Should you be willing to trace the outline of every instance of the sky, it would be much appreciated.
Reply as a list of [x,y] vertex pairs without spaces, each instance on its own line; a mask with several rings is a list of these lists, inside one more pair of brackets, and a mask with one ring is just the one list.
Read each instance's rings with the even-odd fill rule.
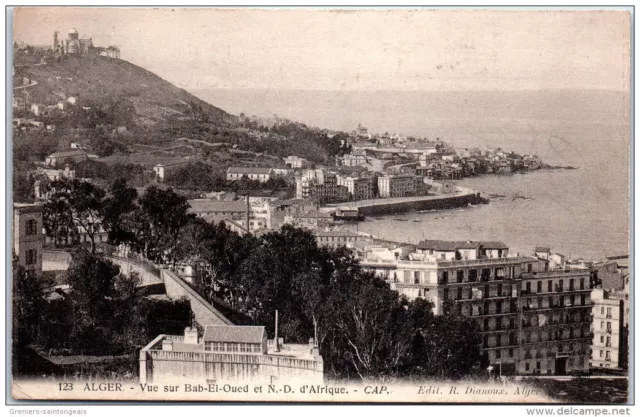
[[122,57],[185,89],[279,89],[368,91],[385,90],[430,91],[480,90],[591,89],[629,91],[630,67],[630,14],[624,11],[444,10],[362,10],[186,9],[49,8],[21,8],[14,13],[14,40],[33,44],[50,44],[56,29],[65,39],[70,28],[76,28],[82,37],[92,37],[95,46],[118,45]]

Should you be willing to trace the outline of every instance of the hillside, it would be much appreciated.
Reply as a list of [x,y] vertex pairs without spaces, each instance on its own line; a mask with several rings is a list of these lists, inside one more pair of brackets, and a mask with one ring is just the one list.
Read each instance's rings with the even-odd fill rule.
[[195,109],[216,124],[224,124],[233,122],[235,117],[179,88],[146,70],[123,60],[98,56],[76,57],[67,56],[60,60],[49,59],[47,64],[28,65],[27,57],[21,57],[17,52],[15,76],[19,79],[26,77],[39,84],[15,91],[17,95],[27,93],[31,96],[31,101],[51,104],[70,96],[78,97],[80,104],[129,101],[135,109],[134,121],[138,125],[153,125],[173,117],[192,116]]

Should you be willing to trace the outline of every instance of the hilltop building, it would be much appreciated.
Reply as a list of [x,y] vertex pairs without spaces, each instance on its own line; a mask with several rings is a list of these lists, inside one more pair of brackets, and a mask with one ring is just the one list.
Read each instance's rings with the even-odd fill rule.
[[93,43],[92,38],[80,38],[78,30],[74,28],[69,30],[67,39],[63,40],[59,38],[59,32],[54,32],[53,39],[53,51],[61,55],[89,55],[93,47]]
[[483,347],[491,364],[503,374],[536,374],[559,375],[570,372],[587,370],[589,366],[590,329],[592,304],[590,300],[591,282],[589,270],[549,269],[549,262],[530,256],[511,255],[503,242],[455,242],[426,240],[408,252],[363,250],[361,265],[388,281],[391,287],[410,299],[423,298],[434,303],[434,314],[443,314],[452,309],[459,314],[476,320],[484,339]]
[[311,339],[308,345],[298,344],[284,344],[282,339],[268,340],[266,330],[263,326],[241,326],[207,325],[201,338],[195,328],[186,328],[184,336],[160,335],[141,350],[139,358],[140,382],[158,384],[184,381],[193,384],[208,384],[238,381],[250,381],[254,383],[273,383],[275,378],[279,383],[294,380],[303,380],[307,383],[323,383],[323,361],[316,344]]

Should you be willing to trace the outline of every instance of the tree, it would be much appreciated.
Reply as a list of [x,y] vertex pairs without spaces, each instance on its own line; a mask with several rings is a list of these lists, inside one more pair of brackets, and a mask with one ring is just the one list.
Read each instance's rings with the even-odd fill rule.
[[139,200],[139,209],[130,213],[125,222],[127,230],[134,235],[134,249],[153,262],[166,263],[174,265],[177,260],[180,230],[195,216],[187,213],[189,206],[186,198],[178,195],[171,189],[163,190],[153,186],[148,188]]
[[97,234],[102,231],[102,211],[105,194],[104,190],[88,182],[78,180],[58,179],[48,184],[45,191],[50,193],[50,199],[45,203],[43,213],[44,217],[45,229],[50,236],[59,239],[61,233],[67,232],[71,229],[81,229],[89,239],[91,252],[95,254],[96,246],[95,238]]
[[39,325],[39,320],[44,302],[41,284],[39,279],[33,272],[22,267],[22,265],[14,269],[13,282],[13,296],[12,300],[13,312],[12,318],[13,326],[13,337],[14,349],[21,349],[37,337],[37,332]]
[[137,191],[133,188],[127,187],[127,183],[125,179],[118,179],[112,183],[109,191],[109,195],[103,202],[103,221],[104,227],[108,234],[109,242],[114,245],[119,245],[125,243],[131,243],[135,237],[134,233],[126,227],[126,216],[134,212],[139,208],[136,201],[138,196]]

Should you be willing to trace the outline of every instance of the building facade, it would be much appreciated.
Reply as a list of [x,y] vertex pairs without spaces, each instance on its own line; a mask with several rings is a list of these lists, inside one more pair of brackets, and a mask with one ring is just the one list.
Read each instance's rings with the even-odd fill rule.
[[422,241],[411,253],[391,259],[377,257],[373,252],[366,252],[361,264],[389,282],[392,288],[412,299],[425,298],[434,304],[434,314],[441,314],[452,311],[475,320],[483,338],[483,347],[491,364],[503,374],[537,374],[556,375],[588,370],[589,363],[591,292],[590,271],[549,270],[547,262],[529,256],[511,255],[507,246],[500,242],[469,242]]
[[624,291],[610,291],[603,289],[594,289],[591,294],[593,305],[592,311],[593,319],[592,331],[593,335],[591,350],[591,366],[597,368],[627,368],[627,342],[628,322],[625,324],[625,313],[626,299]]
[[45,165],[50,166],[55,166],[60,164],[71,163],[76,163],[86,161],[88,157],[87,153],[81,150],[72,150],[74,151],[57,152],[53,153],[46,157],[45,161]]
[[161,181],[165,181],[169,176],[185,166],[190,162],[186,161],[178,161],[176,162],[163,164],[161,163],[157,164],[152,168],[155,174],[156,180]]
[[43,232],[43,213],[42,206],[37,204],[28,204],[14,203],[13,208],[13,253],[17,260],[17,264],[40,275],[42,272],[42,258],[44,238]]
[[338,185],[344,186],[348,191],[352,200],[362,200],[371,199],[375,197],[373,184],[370,178],[362,177],[338,176]]
[[257,383],[267,383],[303,380],[307,383],[323,383],[323,361],[316,344],[311,340],[308,345],[283,344],[281,340],[268,340],[264,326],[206,326],[203,334],[200,338],[196,329],[186,328],[184,336],[160,335],[141,350],[139,358],[140,382],[157,384],[175,382],[187,382],[193,384],[211,384],[242,381]]
[[250,180],[255,180],[263,183],[268,181],[271,177],[273,173],[271,168],[242,167],[229,167],[227,171],[227,180],[234,181],[241,180],[244,176]]
[[378,195],[383,198],[413,196],[416,192],[416,177],[413,175],[387,175],[378,177]]

